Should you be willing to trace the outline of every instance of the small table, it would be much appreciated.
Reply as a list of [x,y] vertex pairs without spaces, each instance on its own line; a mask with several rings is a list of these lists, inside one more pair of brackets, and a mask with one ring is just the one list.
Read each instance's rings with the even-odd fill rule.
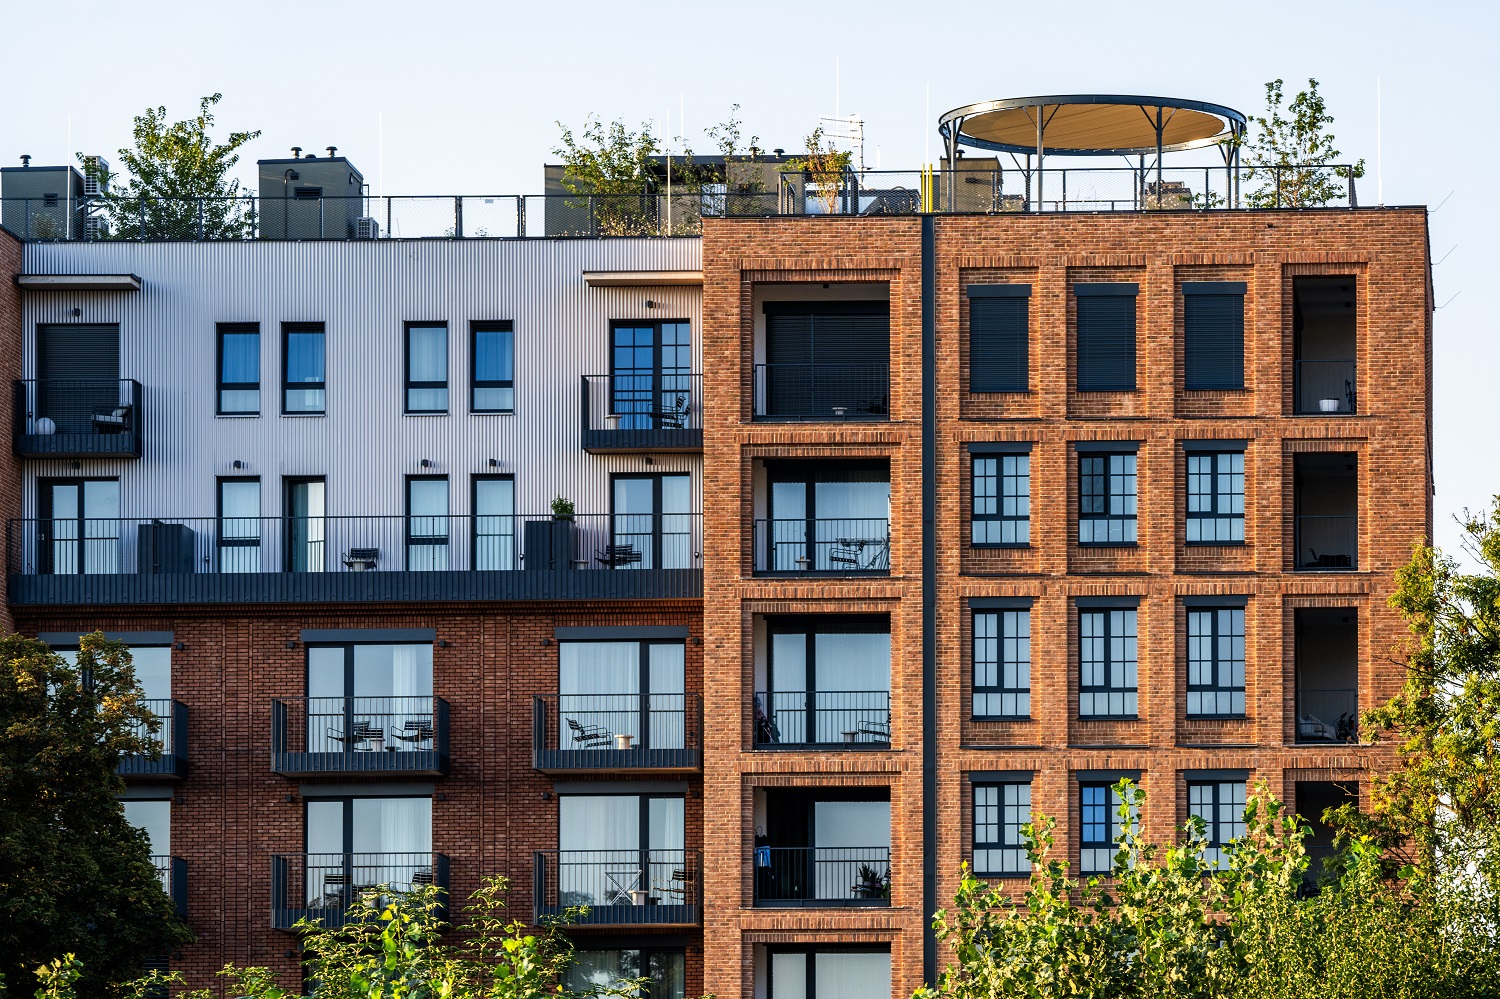
[[614,738],[617,750],[631,750],[632,744],[634,737],[632,734],[615,734]]
[[846,743],[852,743],[856,741],[860,733],[856,730],[842,731],[843,738]]

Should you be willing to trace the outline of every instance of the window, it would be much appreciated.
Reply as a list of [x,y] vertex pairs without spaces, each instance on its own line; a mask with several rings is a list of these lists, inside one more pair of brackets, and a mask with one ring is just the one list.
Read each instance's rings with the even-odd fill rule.
[[325,335],[323,324],[283,324],[283,414],[324,414],[326,406],[325,357]]
[[685,966],[685,952],[681,949],[576,949],[571,951],[569,962],[563,976],[563,985],[570,993],[593,995],[610,990],[618,990],[641,979],[646,979],[644,989],[624,993],[640,999],[686,999]]
[[513,331],[511,322],[497,323],[474,323],[471,327],[471,411],[475,413],[508,413],[514,411],[513,348]]
[[145,832],[153,862],[159,871],[170,866],[161,862],[171,856],[171,799],[128,799],[121,802],[127,823]]
[[1077,359],[1076,387],[1078,392],[1112,391],[1134,391],[1136,387],[1136,284],[1081,284],[1074,286],[1077,315],[1076,339]]
[[976,875],[982,877],[1027,876],[1032,868],[1021,836],[1021,827],[1031,821],[1031,783],[1027,782],[977,783],[973,786],[973,868]]
[[767,463],[769,482],[769,522],[757,523],[757,571],[889,572],[890,490],[888,465],[850,462],[787,462]]
[[369,752],[408,751],[432,748],[434,707],[431,642],[394,644],[366,643],[316,644],[307,648],[307,752]]
[[669,640],[591,641],[559,641],[558,708],[560,729],[570,734],[574,748],[614,749],[618,736],[629,736],[634,749],[682,749],[686,747],[685,646],[682,639]]
[[995,609],[973,611],[973,713],[975,718],[1026,718],[1030,716],[1030,609]]
[[849,999],[853,997],[883,998],[891,993],[891,959],[889,951],[879,951],[848,949],[829,950],[805,948],[791,949],[778,947],[770,953],[767,965],[769,976],[766,999]]
[[[1123,800],[1115,790],[1112,783],[1091,782],[1080,784],[1080,872],[1085,875],[1106,874],[1111,873],[1118,848],[1116,841],[1123,833],[1120,810]],[[1137,818],[1132,807],[1132,826]]]
[[968,287],[969,305],[969,389],[970,393],[991,392],[1024,392],[1028,390],[1028,352],[1029,285],[972,285]]
[[756,735],[758,744],[865,744],[890,742],[890,624],[888,618],[819,615],[767,618],[766,685],[756,699]]
[[681,569],[693,567],[697,548],[694,539],[690,476],[686,474],[661,475],[616,475],[612,483],[612,541],[617,553],[609,562],[615,568],[662,568]]
[[516,568],[514,493],[514,483],[511,477],[474,477],[473,484],[473,536],[474,565],[475,570],[508,570]]
[[306,903],[309,908],[335,908],[343,912],[353,900],[353,887],[363,885],[387,885],[399,891],[410,891],[413,885],[432,884],[434,872],[431,839],[431,795],[416,797],[360,797],[316,799],[305,801],[306,839]]
[[1134,608],[1080,610],[1080,664],[1079,711],[1081,717],[1135,717],[1138,711],[1137,670],[1137,612]]
[[610,413],[620,415],[619,428],[626,430],[649,429],[679,429],[686,425],[691,407],[695,404],[691,372],[691,326],[685,321],[654,323],[631,321],[612,324],[611,332]]
[[446,324],[423,324],[407,323],[406,328],[406,366],[405,407],[407,413],[446,413],[448,409],[448,332]]
[[816,420],[889,419],[890,305],[888,300],[864,301],[790,301],[765,303],[765,364],[755,366],[755,416],[762,417]]
[[1184,389],[1189,390],[1242,390],[1244,386],[1244,298],[1246,287],[1243,282],[1195,282],[1183,284],[1184,308]]
[[1205,859],[1211,866],[1221,868],[1228,867],[1228,860],[1223,849],[1233,841],[1244,836],[1246,831],[1244,816],[1246,801],[1246,786],[1243,780],[1201,782],[1191,780],[1187,783],[1189,814],[1204,821],[1206,842]]
[[446,477],[408,477],[407,482],[407,571],[439,571],[449,569],[448,481]]
[[1188,544],[1223,544],[1244,542],[1244,451],[1221,452],[1187,452],[1187,503],[1186,540]]
[[258,324],[219,324],[217,328],[218,336],[218,371],[217,412],[221,415],[258,415],[260,411],[260,343]]
[[644,891],[673,898],[663,886],[672,886],[678,899],[686,897],[688,867],[685,846],[685,803],[683,795],[558,794],[558,898],[569,898],[568,905],[608,906],[632,904],[631,891]]
[[1079,454],[1079,545],[1134,545],[1137,541],[1137,457],[1135,453],[1087,453]]
[[219,572],[261,572],[260,480],[256,478],[226,478],[218,480],[219,545]]
[[1245,712],[1245,612],[1243,608],[1187,608],[1188,654],[1187,717],[1243,717]]
[[324,479],[285,479],[287,523],[285,527],[286,539],[286,567],[289,572],[326,572],[326,484]]
[[[40,481],[40,515],[38,545],[42,572],[49,574],[113,574],[121,571],[120,530],[120,488],[117,479],[54,479]],[[187,562],[192,563],[190,546],[187,551]],[[155,542],[156,532],[148,534]]]
[[972,513],[971,543],[976,546],[1027,546],[1029,542],[1030,487],[1029,468],[1030,454],[974,454],[972,461]]

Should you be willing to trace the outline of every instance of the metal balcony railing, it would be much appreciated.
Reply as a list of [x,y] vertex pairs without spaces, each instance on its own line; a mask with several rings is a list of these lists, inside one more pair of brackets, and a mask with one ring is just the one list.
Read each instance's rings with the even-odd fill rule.
[[11,575],[55,574],[322,573],[377,571],[643,570],[701,568],[701,514],[579,514],[563,521],[550,516],[370,516],[175,518],[62,518],[10,520],[7,539],[7,567]]
[[1354,360],[1299,360],[1295,363],[1294,382],[1295,414],[1349,415],[1356,412],[1356,365]]
[[1296,743],[1352,743],[1358,741],[1359,710],[1357,688],[1312,688],[1299,685],[1296,690]]
[[429,696],[348,697],[283,697],[272,700],[272,771],[288,776],[309,776],[352,773],[439,776],[447,773],[449,757],[449,708],[445,699]]
[[625,770],[692,771],[701,768],[702,728],[702,699],[698,694],[666,693],[637,694],[571,694],[534,697],[533,736],[533,765],[544,772]]
[[755,698],[755,743],[761,747],[811,745],[857,747],[889,746],[891,739],[890,691],[820,691],[775,691],[756,693]]
[[582,447],[589,452],[632,451],[664,452],[700,450],[702,445],[702,374],[644,371],[603,375],[582,376]]
[[132,379],[87,380],[17,380],[13,387],[13,449],[20,457],[102,457],[135,458],[142,456],[144,416],[142,387]]
[[422,886],[435,885],[446,893],[449,886],[449,862],[447,856],[436,853],[332,853],[272,855],[272,928],[290,931],[300,919],[307,918],[329,928],[341,926],[347,922],[347,910],[361,894],[383,887],[400,892],[408,892]]
[[150,859],[161,881],[163,889],[172,901],[177,917],[185,919],[187,915],[187,900],[188,882],[186,861],[182,858],[163,855],[153,855]]
[[888,906],[890,902],[890,851],[888,847],[841,848],[760,846],[754,851],[755,899],[756,905],[853,906]]
[[1307,515],[1296,517],[1295,544],[1295,566],[1298,571],[1352,571],[1358,569],[1358,530],[1357,517],[1349,515]]
[[186,704],[170,699],[154,699],[144,702],[157,720],[159,727],[154,734],[146,724],[135,725],[135,734],[158,747],[158,755],[132,754],[122,756],[116,772],[129,779],[180,779],[187,775],[187,738],[188,710]]
[[621,849],[615,850],[539,851],[534,857],[534,915],[537,920],[563,915],[569,908],[586,907],[588,911],[576,921],[582,925],[694,925],[701,921],[701,852],[694,850]]
[[797,519],[756,520],[753,525],[754,572],[759,573],[795,573],[818,572],[834,575],[887,574],[890,570],[890,525],[887,519]]
[[888,364],[847,364],[829,363],[807,364],[755,364],[753,372],[753,415],[757,419],[820,421],[885,421],[890,419],[890,373]]

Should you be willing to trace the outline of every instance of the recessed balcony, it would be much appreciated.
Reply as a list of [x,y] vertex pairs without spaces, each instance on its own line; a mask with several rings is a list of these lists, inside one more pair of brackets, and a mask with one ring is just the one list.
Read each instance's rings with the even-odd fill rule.
[[14,382],[13,450],[22,458],[138,458],[142,455],[144,417],[142,387],[135,380],[68,380],[46,379]]
[[534,697],[533,730],[533,766],[541,772],[555,774],[603,773],[617,771],[636,773],[696,773],[702,769],[702,700],[698,694],[575,694]]

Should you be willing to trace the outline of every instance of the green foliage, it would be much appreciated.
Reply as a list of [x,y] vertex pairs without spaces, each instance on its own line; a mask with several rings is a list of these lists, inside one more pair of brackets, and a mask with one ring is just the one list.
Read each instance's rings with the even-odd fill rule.
[[0,638],[0,802],[0,948],[0,970],[8,982],[29,981],[33,970],[63,953],[72,953],[85,969],[75,986],[81,996],[101,995],[105,984],[136,977],[144,956],[165,953],[193,938],[176,916],[153,865],[144,833],[127,823],[117,796],[125,787],[115,771],[121,754],[153,754],[158,746],[143,733],[159,725],[145,704],[126,647],[97,633],[83,638],[75,667],[39,641],[15,635]]
[[572,520],[575,515],[575,504],[569,499],[558,494],[551,503],[551,508],[554,518],[560,520]]
[[260,131],[231,133],[225,143],[215,144],[208,133],[215,122],[211,109],[223,96],[217,93],[201,98],[196,118],[169,123],[166,106],[151,107],[133,120],[134,147],[118,149],[119,161],[129,176],[123,187],[118,172],[101,176],[97,168],[85,162],[85,169],[110,186],[102,201],[109,239],[171,238],[242,239],[254,235],[250,200],[241,194],[238,181],[227,176],[240,159],[237,150],[260,135]]
[[1309,78],[1308,87],[1285,105],[1282,79],[1266,83],[1266,113],[1249,119],[1258,132],[1246,148],[1247,181],[1258,185],[1245,196],[1249,208],[1283,207],[1292,208],[1315,207],[1344,202],[1348,194],[1342,183],[1364,176],[1364,160],[1341,167],[1329,167],[1342,156],[1328,127],[1335,120],[1327,111],[1316,80]]
[[812,194],[824,203],[827,213],[836,213],[845,178],[852,162],[852,152],[836,150],[831,140],[825,143],[821,124],[805,137],[805,155],[790,161],[789,165],[792,171],[804,173],[813,189]]

